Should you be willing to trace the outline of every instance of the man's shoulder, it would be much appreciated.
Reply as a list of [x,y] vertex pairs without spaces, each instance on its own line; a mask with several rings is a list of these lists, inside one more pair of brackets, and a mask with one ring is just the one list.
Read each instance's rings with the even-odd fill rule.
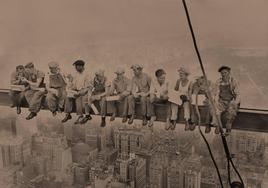
[[43,71],[36,69],[35,72],[36,75],[40,77],[45,77],[45,73]]

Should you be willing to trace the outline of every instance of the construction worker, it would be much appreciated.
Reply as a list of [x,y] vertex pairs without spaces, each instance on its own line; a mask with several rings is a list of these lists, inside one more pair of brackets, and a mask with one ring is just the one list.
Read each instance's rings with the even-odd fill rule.
[[[221,77],[217,80],[216,85],[215,101],[216,101],[217,110],[218,116],[219,114],[221,118],[222,113],[226,112],[226,133],[228,134],[231,132],[232,124],[237,114],[238,109],[240,105],[240,98],[239,85],[238,81],[233,78],[230,74],[231,70],[231,68],[227,66],[221,66],[218,70],[218,71],[221,75]],[[219,127],[217,126],[214,133],[218,134],[219,132]]]
[[[159,69],[155,71],[155,75],[156,79],[153,80],[150,87],[150,104],[148,109],[148,113],[150,118],[150,121],[148,125],[149,127],[153,126],[154,121],[156,120],[155,105],[155,104],[160,103],[164,104],[168,104],[168,92],[169,84],[166,80],[166,73],[163,69]],[[168,111],[169,108],[168,105],[166,110]],[[168,119],[169,121],[169,118]]]
[[66,82],[64,77],[62,73],[60,72],[59,65],[58,63],[53,61],[48,64],[50,71],[51,72],[48,72],[45,78],[45,82],[47,91],[47,96],[46,98],[49,110],[52,112],[52,113],[54,117],[57,113],[57,111],[62,112],[64,109],[64,104],[66,96]]
[[125,74],[125,70],[121,68],[118,68],[115,72],[116,76],[111,85],[110,91],[110,95],[115,95],[119,96],[119,99],[117,101],[113,101],[112,103],[113,113],[110,119],[112,121],[114,121],[117,114],[117,107],[118,103],[123,103],[123,112],[122,117],[123,115],[122,123],[128,122],[127,121],[128,115],[128,101],[129,97],[128,97],[131,93],[131,81],[123,74]]
[[28,86],[25,91],[25,97],[29,105],[29,109],[30,113],[26,118],[28,120],[29,120],[35,117],[40,110],[41,109],[42,101],[46,93],[45,89],[44,80],[45,74],[41,71],[37,70],[32,62],[29,63],[25,65],[25,69],[26,77],[21,79],[28,84]]
[[71,113],[73,112],[73,107],[75,103],[76,111],[78,117],[74,123],[77,124],[81,123],[84,118],[83,111],[85,101],[87,97],[86,96],[87,93],[89,88],[87,87],[89,82],[90,78],[88,74],[85,70],[85,62],[82,60],[78,60],[73,63],[74,68],[75,66],[75,71],[76,71],[74,75],[68,75],[69,82],[67,84],[67,96],[65,102],[65,108],[64,110],[66,114],[64,119],[61,121],[64,123],[71,119],[72,119]]
[[[191,90],[192,97],[192,101],[195,101],[196,99],[196,95],[203,95],[205,96],[205,100],[203,102],[204,105],[208,107],[208,113],[206,114],[205,121],[206,126],[205,133],[209,133],[211,130],[211,128],[215,122],[211,122],[211,118],[213,115],[212,109],[208,97],[208,88],[212,94],[213,96],[214,88],[213,83],[210,81],[209,80],[206,86],[206,82],[205,79],[203,76],[199,76],[192,85],[192,92]],[[197,117],[195,107],[193,110],[192,108],[191,118],[194,123],[189,127],[191,128],[189,129],[194,130],[195,126],[195,124],[198,124],[198,119]],[[199,104],[194,103],[197,105]],[[215,118],[212,119],[215,120]]]
[[[9,93],[12,104],[11,106],[12,108],[15,107],[17,108],[17,114],[20,114],[21,112],[21,103],[24,97],[24,87],[22,87],[21,91],[20,89],[16,90],[11,88],[10,92]],[[10,84],[13,85],[18,85],[25,86],[26,84],[26,82],[22,79],[26,77],[25,70],[24,66],[23,65],[19,65],[15,68],[17,69],[11,74],[11,79]]]
[[[176,83],[174,90],[179,92],[179,96],[182,101],[182,106],[184,110],[185,127],[185,131],[189,130],[192,123],[190,117],[190,108],[191,103],[190,102],[191,98],[191,94],[190,94],[192,85],[191,81],[188,78],[188,77],[190,73],[186,68],[182,67],[179,69],[178,70],[179,74],[179,78]],[[171,124],[173,127],[176,126],[176,123],[178,111],[178,105],[174,103],[171,103]]]
[[140,101],[141,103],[141,113],[143,118],[142,125],[145,126],[147,125],[147,117],[149,102],[149,95],[150,91],[151,79],[147,74],[143,73],[143,68],[141,65],[135,64],[137,65],[132,65],[131,68],[132,69],[134,73],[134,77],[132,79],[132,95],[129,96],[129,114],[131,114],[131,116],[128,122],[130,124],[132,124],[135,117],[135,101]]
[[86,123],[90,118],[91,120],[90,113],[90,109],[93,104],[99,101],[101,113],[100,111],[101,119],[101,127],[105,127],[106,125],[106,115],[107,107],[106,96],[107,96],[110,85],[107,80],[107,79],[104,74],[104,70],[97,70],[99,71],[95,72],[95,77],[91,81],[89,85],[88,96],[88,100],[85,106],[86,117],[82,120],[82,123]]

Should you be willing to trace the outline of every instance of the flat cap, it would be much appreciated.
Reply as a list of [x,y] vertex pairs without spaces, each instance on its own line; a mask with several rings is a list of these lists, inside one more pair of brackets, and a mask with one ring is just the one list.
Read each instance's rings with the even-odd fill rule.
[[162,76],[163,75],[167,73],[162,69],[159,69],[155,71],[155,76],[158,77]]
[[58,68],[59,66],[59,64],[57,62],[53,61],[49,63],[48,64],[49,68]]
[[85,64],[86,63],[82,60],[76,60],[73,64],[74,66],[79,65],[80,65],[84,66]]
[[131,69],[143,69],[143,66],[139,64],[135,64],[131,66]]
[[26,64],[25,67],[26,68],[30,68],[34,67],[34,66],[33,62],[30,62]]
[[190,72],[187,68],[183,67],[180,67],[178,70],[179,73],[183,73],[189,75],[190,73]]
[[17,64],[16,69],[24,69],[24,66],[22,65],[18,65]]
[[126,71],[122,68],[118,68],[115,72],[115,74],[124,74],[125,72]]
[[100,69],[96,71],[95,74],[96,75],[103,76],[105,71],[101,69]]
[[218,70],[218,72],[221,72],[222,70],[226,70],[230,71],[232,69],[230,67],[226,66],[221,66]]

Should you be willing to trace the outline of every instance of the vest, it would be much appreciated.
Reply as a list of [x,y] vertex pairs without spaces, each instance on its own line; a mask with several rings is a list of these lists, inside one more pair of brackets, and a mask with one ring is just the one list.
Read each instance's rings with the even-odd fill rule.
[[94,94],[100,94],[105,92],[105,90],[106,76],[102,81],[98,81],[95,77],[93,85],[94,87]]
[[234,96],[232,91],[231,88],[230,84],[226,84],[228,85],[221,85],[219,86],[220,88],[219,87],[220,91],[219,95],[220,99],[221,99],[225,101],[230,101],[234,99]]

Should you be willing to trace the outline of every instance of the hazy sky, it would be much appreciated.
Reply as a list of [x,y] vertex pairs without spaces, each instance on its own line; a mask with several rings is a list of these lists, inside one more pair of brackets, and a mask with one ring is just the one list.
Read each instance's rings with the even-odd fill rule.
[[[8,87],[9,74],[17,64],[25,64],[30,61],[34,62],[38,68],[47,71],[47,63],[52,60],[57,60],[63,67],[63,71],[70,71],[72,62],[78,58],[82,58],[89,63],[88,70],[92,71],[100,67],[105,68],[109,77],[113,77],[113,70],[119,65],[129,68],[132,63],[140,63],[145,64],[145,71],[152,72],[159,66],[165,67],[171,75],[176,75],[176,69],[183,65],[190,67],[193,72],[193,78],[198,71],[197,61],[192,44],[181,0],[53,0],[42,1],[38,0],[14,0],[8,1],[0,0],[0,57],[1,67],[0,72],[1,78],[0,87]],[[268,70],[268,21],[267,0],[188,0],[189,9],[202,54],[209,76],[214,79],[218,76],[216,70],[221,64],[227,64],[234,67],[234,74],[238,76],[245,90],[244,98],[246,102],[246,106],[268,108],[268,84],[265,78]]]

